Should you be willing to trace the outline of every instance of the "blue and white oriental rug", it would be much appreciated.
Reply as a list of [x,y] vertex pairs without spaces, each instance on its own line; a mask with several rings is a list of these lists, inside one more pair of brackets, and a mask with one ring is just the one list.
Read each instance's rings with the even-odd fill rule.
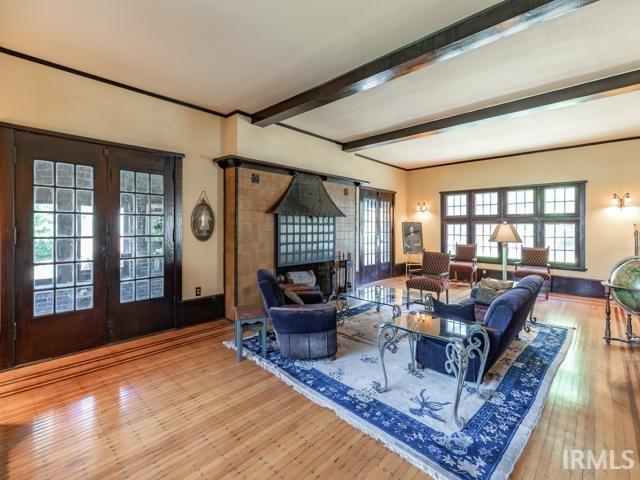
[[[244,340],[244,355],[258,364],[319,405],[332,409],[343,420],[380,441],[388,448],[436,479],[506,479],[511,472],[540,416],[553,379],[571,344],[572,331],[561,327],[538,323],[516,340],[489,372],[481,388],[497,391],[488,402],[480,398],[472,384],[467,384],[461,400],[460,415],[468,420],[464,428],[458,429],[453,416],[456,383],[454,378],[427,369],[409,372],[410,354],[406,337],[400,340],[397,353],[385,352],[385,363],[389,380],[389,390],[379,394],[375,388],[383,379],[375,339],[376,325],[391,318],[391,310],[384,307],[378,314],[370,304],[350,309],[344,325],[339,330],[337,360],[296,361],[282,357],[274,340],[270,344],[266,358],[262,357],[258,336]],[[229,348],[234,348],[233,342],[225,342]]]

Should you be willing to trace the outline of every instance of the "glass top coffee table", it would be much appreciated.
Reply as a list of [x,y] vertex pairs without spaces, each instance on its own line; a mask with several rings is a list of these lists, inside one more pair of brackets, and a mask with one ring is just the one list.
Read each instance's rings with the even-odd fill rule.
[[425,305],[425,300],[418,295],[412,294],[406,289],[389,287],[377,285],[375,286],[357,287],[348,292],[344,292],[338,295],[337,300],[337,305],[340,315],[343,316],[349,310],[348,299],[353,299],[368,303],[372,303],[376,305],[376,310],[379,312],[382,305],[391,307],[393,311],[393,318],[399,317],[402,313],[401,306],[405,305],[409,306],[412,303],[417,303]]
[[458,415],[458,409],[470,358],[480,357],[480,369],[476,383],[476,392],[480,393],[480,384],[482,380],[490,346],[488,334],[482,324],[448,319],[429,311],[423,312],[411,312],[395,317],[391,321],[382,323],[377,329],[377,345],[384,378],[384,384],[377,387],[378,392],[382,393],[388,390],[388,382],[384,359],[385,351],[397,352],[400,331],[406,333],[408,337],[411,360],[409,364],[409,370],[413,372],[416,368],[415,357],[415,351],[416,343],[419,337],[430,338],[447,342],[445,349],[446,356],[445,367],[446,372],[454,375],[457,385],[454,406],[454,417],[457,424],[461,429],[466,421]]

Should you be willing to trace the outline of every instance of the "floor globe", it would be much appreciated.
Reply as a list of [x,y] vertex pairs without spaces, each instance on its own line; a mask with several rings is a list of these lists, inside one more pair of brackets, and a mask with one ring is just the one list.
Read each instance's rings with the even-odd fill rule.
[[640,256],[634,256],[625,258],[616,264],[612,270],[609,280],[614,299],[626,312],[640,317]]

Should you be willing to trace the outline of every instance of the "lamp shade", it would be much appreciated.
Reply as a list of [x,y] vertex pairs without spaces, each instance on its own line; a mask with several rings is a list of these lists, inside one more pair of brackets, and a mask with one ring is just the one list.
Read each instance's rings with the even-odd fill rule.
[[489,241],[504,243],[502,242],[515,243],[522,243],[522,240],[517,231],[514,225],[505,222],[497,225],[492,234]]

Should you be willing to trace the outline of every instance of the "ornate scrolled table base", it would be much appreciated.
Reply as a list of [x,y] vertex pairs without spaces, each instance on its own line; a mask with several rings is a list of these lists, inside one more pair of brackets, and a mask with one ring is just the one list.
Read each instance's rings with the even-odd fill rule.
[[[469,329],[466,336],[451,340],[446,346],[446,356],[445,369],[447,373],[453,374],[457,383],[454,404],[454,418],[458,427],[463,428],[467,420],[459,416],[458,410],[470,359],[479,357],[481,362],[476,382],[476,392],[482,398],[489,398],[486,392],[480,392],[480,385],[483,377],[489,350],[489,337],[483,326],[475,325]],[[398,341],[399,328],[391,323],[383,323],[378,327],[377,336],[377,342],[381,366],[383,373],[383,383],[375,388],[380,394],[388,390],[388,381],[384,358],[386,350],[396,354]],[[415,332],[408,332],[409,345],[411,356],[411,363],[409,363],[409,371],[415,371],[415,345],[418,338],[422,334]]]

